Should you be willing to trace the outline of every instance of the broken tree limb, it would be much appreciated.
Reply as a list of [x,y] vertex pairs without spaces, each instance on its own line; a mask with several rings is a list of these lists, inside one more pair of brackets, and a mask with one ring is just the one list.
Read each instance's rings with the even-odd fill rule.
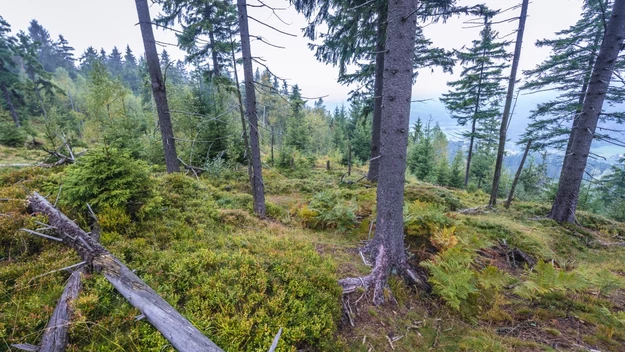
[[102,273],[117,290],[123,296],[146,317],[151,324],[179,351],[188,352],[203,351],[216,352],[222,350],[203,334],[159,295],[105,248],[92,238],[88,234],[40,195],[35,192],[28,199],[29,211],[47,214],[50,225],[56,229],[57,233],[65,244],[76,250],[83,260],[92,264],[95,271]]
[[47,326],[46,326],[39,351],[42,352],[64,352],[68,339],[68,331],[74,309],[72,303],[76,300],[81,289],[81,277],[85,272],[84,267],[74,271],[70,276],[64,290],[50,319]]

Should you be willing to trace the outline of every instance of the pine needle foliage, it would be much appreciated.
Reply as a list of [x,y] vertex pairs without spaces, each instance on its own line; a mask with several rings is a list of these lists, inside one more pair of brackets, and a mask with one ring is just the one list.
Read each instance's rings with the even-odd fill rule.
[[66,205],[79,209],[86,209],[87,202],[95,209],[101,209],[105,207],[120,207],[124,208],[136,205],[149,197],[151,186],[148,168],[145,162],[131,159],[129,151],[110,148],[103,148],[90,151],[79,159],[77,164],[68,167],[63,182],[63,186],[60,201]]

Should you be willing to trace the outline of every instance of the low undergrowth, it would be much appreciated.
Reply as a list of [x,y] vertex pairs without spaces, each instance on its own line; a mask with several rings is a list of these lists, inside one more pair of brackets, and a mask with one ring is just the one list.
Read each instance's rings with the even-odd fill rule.
[[[458,213],[460,209],[484,205],[488,199],[484,193],[454,190],[416,182],[407,183],[405,205],[405,237],[411,263],[426,269],[433,293],[416,292],[395,276],[391,276],[388,305],[373,307],[368,294],[360,292],[342,298],[336,279],[370,272],[357,250],[375,229],[375,187],[365,181],[347,183],[342,170],[304,169],[267,169],[265,176],[269,219],[261,221],[254,217],[245,170],[227,169],[195,179],[181,174],[164,175],[145,170],[147,177],[143,182],[114,183],[104,188],[115,201],[98,201],[104,192],[77,192],[71,180],[85,174],[84,164],[68,167],[1,170],[0,178],[0,351],[13,343],[37,343],[69,274],[50,271],[79,262],[77,254],[62,245],[21,232],[19,228],[38,228],[44,217],[27,215],[24,198],[35,189],[57,204],[85,229],[92,222],[82,203],[94,205],[102,229],[101,242],[207,335],[227,351],[265,351],[280,327],[284,329],[278,351],[363,351],[494,351],[583,350],[622,351],[625,343],[625,248],[596,244],[622,241],[625,225],[586,213],[580,213],[580,226],[561,226],[542,217],[548,209],[547,205],[515,202],[510,210],[486,209],[470,213]],[[128,351],[171,350],[166,340],[148,322],[134,320],[139,313],[98,274],[83,278],[84,289],[76,303],[76,316],[71,326],[69,350]],[[516,249],[534,260],[526,263],[512,255]],[[93,186],[83,182],[83,190]]]

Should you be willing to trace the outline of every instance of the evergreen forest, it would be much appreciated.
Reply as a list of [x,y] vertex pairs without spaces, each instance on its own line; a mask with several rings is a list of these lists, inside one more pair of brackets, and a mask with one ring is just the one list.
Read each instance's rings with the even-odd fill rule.
[[[544,2],[477,0],[134,0],[116,9],[131,12],[138,42],[115,37],[118,46],[106,48],[87,32],[52,35],[58,29],[34,17],[25,28],[15,28],[8,19],[27,11],[29,0],[5,3],[0,10],[0,351],[609,351],[625,350],[625,0],[557,0],[572,10]],[[315,97],[307,94],[308,81],[281,76],[283,61],[267,59],[265,48],[279,49],[292,65],[319,83],[350,90],[340,102],[332,91]],[[531,17],[548,8],[576,15],[555,31],[543,31],[535,42],[525,36],[543,29]],[[417,92],[436,86],[429,74],[446,77],[444,92],[423,100]],[[335,71],[333,78],[304,65],[304,55]],[[451,48],[430,26],[448,37],[463,38],[463,45]],[[289,47],[293,39],[307,44],[305,53]],[[437,116],[423,107],[436,103],[444,110]],[[90,47],[71,43],[81,35],[90,39]],[[48,0],[60,9],[69,7],[67,0]],[[462,23],[462,32],[452,30],[452,23]],[[163,32],[173,36],[175,42],[163,40]],[[531,102],[528,112],[516,107]]]

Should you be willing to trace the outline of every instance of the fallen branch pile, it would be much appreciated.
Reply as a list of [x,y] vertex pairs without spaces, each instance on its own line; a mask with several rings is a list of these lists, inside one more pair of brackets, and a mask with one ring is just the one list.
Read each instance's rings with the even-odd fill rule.
[[[78,252],[84,262],[92,266],[94,271],[103,274],[106,278],[116,289],[123,296],[146,317],[149,322],[179,351],[223,351],[210,340],[136,275],[123,263],[93,238],[67,217],[43,197],[35,192],[28,200],[29,211],[33,213],[41,213],[48,216],[50,227],[59,238],[58,239]],[[49,351],[63,351],[67,340],[67,327],[69,323],[71,314],[71,301],[77,296],[80,289],[80,269],[71,277],[48,325],[41,347],[26,345],[14,345],[14,347],[26,350]],[[51,236],[40,234],[45,237],[56,239]],[[28,232],[37,234],[34,230]]]

